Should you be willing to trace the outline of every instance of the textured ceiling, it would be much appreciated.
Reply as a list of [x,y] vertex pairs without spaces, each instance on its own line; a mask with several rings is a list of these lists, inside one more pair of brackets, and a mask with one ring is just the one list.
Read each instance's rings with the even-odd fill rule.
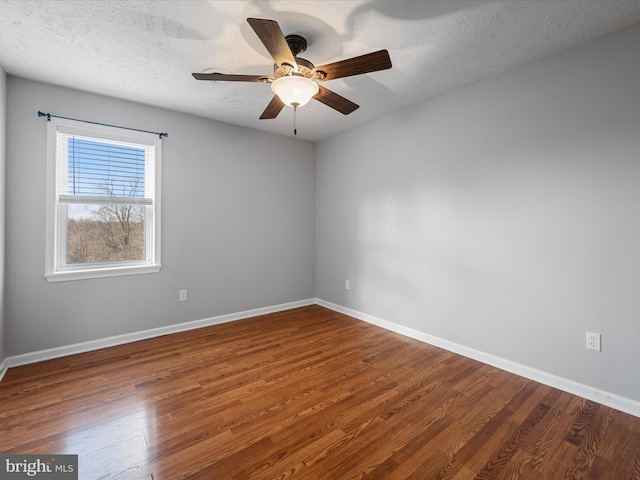
[[478,0],[414,1],[323,0],[143,1],[0,0],[0,64],[9,74],[171,109],[292,137],[292,110],[286,107],[274,121],[257,119],[273,96],[268,85],[256,83],[220,83],[197,81],[190,75],[211,67],[241,74],[273,74],[273,62],[245,19],[251,17],[277,20],[285,35],[294,33],[306,37],[310,46],[301,56],[319,65],[387,48],[393,64],[393,69],[328,82],[323,85],[361,106],[347,117],[316,101],[298,109],[298,138],[313,140],[324,139],[374,119],[609,32],[640,21],[640,0],[554,0],[508,1]]

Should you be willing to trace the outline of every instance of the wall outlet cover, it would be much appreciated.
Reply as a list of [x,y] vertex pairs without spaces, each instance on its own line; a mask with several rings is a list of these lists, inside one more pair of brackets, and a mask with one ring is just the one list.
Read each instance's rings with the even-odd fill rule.
[[587,332],[586,335],[586,348],[598,351],[601,351],[601,335],[598,333],[591,332]]

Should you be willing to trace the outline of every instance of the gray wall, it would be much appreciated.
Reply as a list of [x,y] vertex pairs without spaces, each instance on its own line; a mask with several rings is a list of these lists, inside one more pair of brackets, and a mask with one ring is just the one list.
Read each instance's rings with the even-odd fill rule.
[[[67,89],[9,76],[7,84],[7,117],[11,119],[7,132],[6,315],[9,343],[7,355],[15,355],[199,319],[311,298],[315,296],[314,275],[314,144],[255,131],[174,112]],[[169,133],[168,139],[163,140],[162,231],[162,267],[161,273],[50,284],[44,277],[46,119],[37,117],[38,110],[58,115]],[[188,302],[178,302],[179,289],[188,289]]]
[[[640,348],[640,79],[640,24],[529,64],[316,144],[316,297],[468,347],[635,400],[640,400]],[[602,333],[602,353],[585,349],[586,330]],[[344,290],[345,279],[351,280],[351,290]]]
[[6,74],[0,65],[0,365],[7,356],[7,347],[4,316],[5,294],[5,221],[6,185],[5,181],[6,153],[5,143],[6,139]]

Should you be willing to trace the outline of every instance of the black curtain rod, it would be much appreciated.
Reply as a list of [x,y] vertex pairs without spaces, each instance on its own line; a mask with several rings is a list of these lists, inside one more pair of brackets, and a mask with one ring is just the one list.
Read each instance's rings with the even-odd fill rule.
[[72,118],[54,115],[48,113],[44,113],[38,110],[38,117],[47,117],[47,121],[50,121],[52,117],[70,120],[82,122],[92,124],[111,127],[124,129],[146,133],[157,134],[161,140],[163,136],[164,137],[168,137],[168,133],[165,133],[149,131],[132,128],[113,125],[96,122],[76,119]]

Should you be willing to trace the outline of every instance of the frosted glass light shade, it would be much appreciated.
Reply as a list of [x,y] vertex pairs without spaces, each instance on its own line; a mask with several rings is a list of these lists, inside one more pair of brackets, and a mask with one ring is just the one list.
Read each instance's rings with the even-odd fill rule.
[[295,103],[297,107],[302,106],[308,103],[312,97],[318,93],[319,89],[318,85],[312,80],[307,77],[295,76],[287,76],[276,79],[271,85],[272,90],[280,99],[284,104],[293,107]]

